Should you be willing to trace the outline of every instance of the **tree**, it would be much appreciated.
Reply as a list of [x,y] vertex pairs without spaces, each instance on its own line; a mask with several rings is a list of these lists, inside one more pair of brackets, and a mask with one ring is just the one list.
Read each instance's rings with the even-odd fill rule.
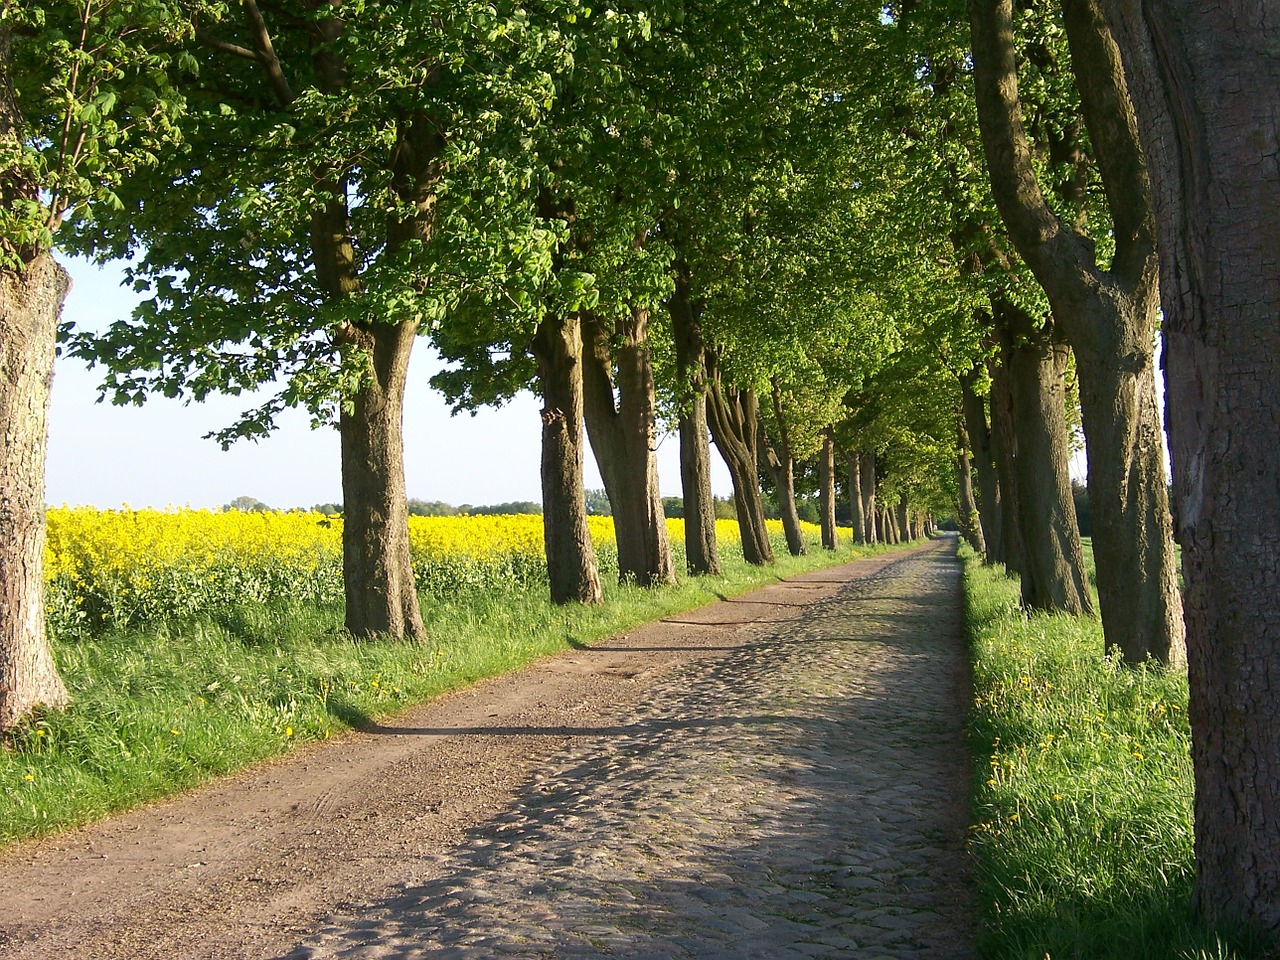
[[[1012,0],[969,0],[977,107],[994,195],[1013,242],[1045,290],[1057,325],[1077,353],[1092,499],[1099,520],[1093,542],[1106,644],[1133,664],[1148,658],[1177,665],[1184,658],[1181,600],[1177,589],[1154,373],[1154,338],[1157,311],[1155,221],[1134,117],[1115,45],[1095,0],[1063,0],[1062,9],[1076,87],[1110,215],[1104,234],[1115,244],[1108,266],[1102,267],[1098,240],[1089,235],[1087,209],[1070,218],[1053,212],[1041,188],[1022,115],[1015,58]],[[1072,176],[1061,192],[1087,202],[1083,181],[1086,158],[1078,125],[1051,132]],[[1036,54],[1047,61],[1052,57],[1044,43]]]
[[171,48],[190,30],[189,8],[147,0],[127,0],[100,7],[87,4],[1,1],[0,6],[0,427],[5,441],[0,446],[0,730],[11,729],[40,708],[60,708],[69,700],[46,639],[43,577],[45,452],[56,333],[69,279],[51,252],[56,237],[62,238],[74,223],[119,201],[115,192],[122,178],[173,146],[181,101],[166,82]]
[[1280,190],[1275,171],[1275,145],[1280,134],[1280,40],[1273,7],[1257,1],[1224,7],[1182,0],[1156,5],[1110,0],[1105,4],[1121,51],[1152,175],[1161,263],[1168,415],[1177,535],[1182,549],[1195,780],[1196,903],[1207,919],[1276,933],[1280,926],[1280,803],[1273,785],[1280,779],[1280,717],[1274,693],[1280,686],[1280,576],[1276,545],[1280,543],[1280,463],[1275,446],[1275,407],[1280,388],[1274,336],[1280,309],[1280,270],[1276,269],[1274,230],[1280,219]]

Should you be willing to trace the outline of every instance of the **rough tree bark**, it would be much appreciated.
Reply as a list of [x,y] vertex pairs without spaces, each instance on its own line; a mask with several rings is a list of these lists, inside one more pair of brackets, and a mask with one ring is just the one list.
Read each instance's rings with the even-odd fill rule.
[[1280,172],[1275,161],[1280,132],[1280,10],[1267,0],[1223,4],[1178,0],[1156,4],[1109,0],[1109,12],[1122,51],[1152,173],[1161,257],[1168,415],[1178,539],[1182,547],[1195,796],[1196,904],[1206,919],[1280,933],[1280,710],[1280,496],[1280,458],[1276,457],[1280,286],[1275,224],[1280,223]]
[[1014,431],[1013,403],[1006,351],[988,361],[992,384],[990,395],[991,417],[991,446],[1000,492],[1000,515],[999,528],[1001,535],[1000,554],[1007,573],[1018,574],[1023,568],[1023,552],[1018,490],[1015,466],[1016,441]]
[[856,451],[848,454],[847,465],[847,477],[851,514],[851,522],[855,544],[862,545],[868,542],[867,537],[867,518],[864,511],[864,504],[861,486],[861,463],[862,455]]
[[970,463],[969,440],[963,420],[957,418],[957,467],[958,505],[961,533],[977,553],[985,553],[986,548],[983,527],[973,495],[972,474]]
[[1098,265],[1094,241],[1050,211],[1035,174],[1018,96],[1011,0],[970,0],[976,98],[983,142],[996,201],[1014,243],[1047,294],[1056,321],[1076,352],[1082,415],[1089,461],[1088,485],[1095,518],[1093,543],[1106,645],[1131,663],[1153,658],[1162,663],[1181,664],[1185,655],[1154,373],[1154,344],[1158,309],[1155,222],[1136,124],[1117,50],[1096,0],[1064,0],[1062,8],[1081,104],[1114,226],[1115,254],[1108,270]]
[[602,602],[603,594],[587,519],[583,476],[584,462],[583,435],[582,340],[578,316],[557,317],[549,315],[540,324],[531,347],[538,366],[538,382],[543,401],[541,474],[543,498],[544,540],[552,602],[559,604],[574,602],[593,604]]
[[835,442],[828,432],[824,437],[820,458],[819,470],[820,476],[820,520],[823,549],[834,550],[838,549],[838,537],[836,523],[836,493]]
[[863,511],[866,521],[866,542],[871,544],[883,542],[881,534],[882,527],[878,525],[877,502],[876,454],[872,451],[864,451],[860,457],[861,481],[860,485],[863,499]]
[[767,468],[777,493],[779,509],[789,553],[794,556],[807,555],[807,547],[800,524],[795,496],[794,477],[794,461],[780,388],[775,380],[771,390],[773,409],[778,431],[778,444],[776,450],[761,422],[759,434]]
[[1001,330],[1011,391],[1014,435],[1014,481],[1016,485],[1022,561],[1021,576],[1022,603],[1030,609],[1093,616],[1092,599],[1084,572],[1083,558],[1070,484],[1068,435],[1065,418],[1064,376],[1069,359],[1069,349],[1055,333],[1052,321],[1039,329],[1024,311],[1005,302],[996,306],[997,323]]
[[[45,473],[49,409],[57,327],[70,279],[47,251],[25,255],[22,269],[0,269],[0,453],[0,731],[11,729],[40,707],[61,708],[68,703],[68,696],[57,669],[46,637],[43,560],[45,540]],[[0,75],[0,102],[6,110],[0,117],[0,144],[13,141],[7,75]],[[0,30],[0,72],[7,67],[8,36]],[[6,202],[14,199],[16,185],[6,179],[0,183]]]
[[702,336],[700,320],[702,304],[694,302],[691,294],[689,268],[682,260],[674,263],[675,287],[667,306],[672,319],[677,363],[677,374],[682,392],[679,425],[686,559],[688,573],[695,575],[718,575],[720,571],[712,489],[704,342]]
[[985,549],[984,564],[1004,563],[999,481],[992,449],[992,434],[987,418],[984,400],[972,390],[978,367],[961,379],[961,393],[964,424],[969,441],[973,464],[977,474],[977,507]]
[[[611,504],[617,539],[620,577],[648,587],[677,582],[661,500],[656,459],[657,435],[656,399],[648,342],[648,310],[636,309],[616,325],[617,346],[611,345],[609,332],[595,316],[582,315],[584,412],[588,436]],[[616,396],[612,370],[616,364]]]
[[759,484],[758,459],[758,403],[752,391],[733,388],[723,384],[715,359],[714,351],[708,350],[708,419],[713,438],[731,476],[744,559],[754,565],[772,564],[775,560],[767,532]]

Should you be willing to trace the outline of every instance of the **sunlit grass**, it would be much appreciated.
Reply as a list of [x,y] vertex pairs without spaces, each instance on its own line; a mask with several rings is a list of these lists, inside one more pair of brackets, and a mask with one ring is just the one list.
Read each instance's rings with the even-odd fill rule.
[[319,740],[485,677],[512,670],[540,656],[621,633],[638,624],[739,593],[786,576],[848,560],[871,551],[846,549],[831,554],[812,542],[809,556],[791,559],[777,543],[778,565],[763,569],[746,565],[737,550],[723,548],[723,577],[685,578],[678,587],[652,590],[607,583],[605,605],[555,607],[546,598],[546,585],[493,584],[438,599],[424,593],[423,610],[429,639],[426,643],[354,642],[343,635],[341,605],[244,604],[186,621],[55,637],[55,655],[74,701],[69,711],[49,715],[17,732],[0,752],[0,842],[47,833],[187,788],[252,762],[286,752],[296,742]]
[[969,836],[977,864],[984,915],[980,954],[986,958],[1124,960],[1238,960],[1265,955],[1261,946],[1198,926],[1189,910],[1193,870],[1191,791],[1186,674],[1153,667],[1126,667],[1104,656],[1101,623],[1062,616],[1025,615],[1019,607],[1017,581],[1006,578],[1000,568],[983,568],[964,547],[967,620],[972,652],[975,691],[970,730],[975,757],[975,813]]

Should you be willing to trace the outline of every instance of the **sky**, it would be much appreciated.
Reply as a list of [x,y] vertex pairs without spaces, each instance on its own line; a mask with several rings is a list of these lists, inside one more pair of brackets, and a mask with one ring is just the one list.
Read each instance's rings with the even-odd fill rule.
[[[219,508],[239,496],[250,496],[279,509],[341,501],[338,434],[332,427],[313,431],[304,411],[288,411],[272,436],[262,442],[239,441],[227,452],[202,435],[229,425],[239,412],[254,404],[252,398],[217,397],[196,405],[157,396],[138,408],[97,401],[101,377],[76,358],[64,356],[57,361],[51,404],[46,500],[50,505]],[[540,402],[528,393],[499,409],[451,416],[444,398],[426,382],[442,363],[424,339],[414,348],[405,407],[405,462],[407,494],[412,498],[474,505],[540,499]],[[62,317],[82,329],[99,329],[130,313],[138,298],[122,285],[119,267],[99,268],[85,261],[63,259],[74,281]],[[680,496],[678,438],[664,437],[657,451],[662,495]],[[718,495],[732,494],[727,471],[713,453],[713,488]],[[586,487],[604,487],[590,454],[586,464]]]

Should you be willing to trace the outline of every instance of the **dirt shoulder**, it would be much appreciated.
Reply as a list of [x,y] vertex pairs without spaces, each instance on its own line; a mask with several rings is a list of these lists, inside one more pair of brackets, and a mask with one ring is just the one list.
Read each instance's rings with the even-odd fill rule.
[[284,759],[251,769],[175,799],[41,841],[20,844],[0,854],[0,958],[38,958],[261,957],[282,955],[346,903],[376,899],[424,879],[468,833],[508,809],[554,755],[584,747],[644,704],[662,679],[700,659],[723,658],[776,632],[853,581],[872,577],[909,556],[946,548],[933,544],[792,578],[744,596],[658,621],[588,649],[569,651],[398,715],[369,730],[299,749]]

